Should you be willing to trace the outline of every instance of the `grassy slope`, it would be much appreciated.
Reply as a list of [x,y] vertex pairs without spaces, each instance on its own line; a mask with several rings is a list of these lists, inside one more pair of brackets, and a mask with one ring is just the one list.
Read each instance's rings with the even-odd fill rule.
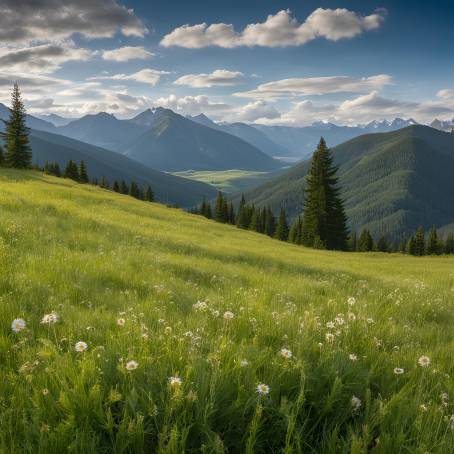
[[[370,254],[343,254],[309,250],[223,225],[155,204],[149,204],[96,188],[33,173],[2,170],[0,175],[0,292],[2,319],[0,326],[0,452],[90,453],[109,452],[198,452],[203,444],[206,452],[324,452],[397,452],[451,452],[454,431],[449,429],[454,389],[453,291],[454,287],[453,258],[440,257],[419,259],[396,255]],[[56,310],[62,321],[50,328],[39,323],[43,314]],[[27,320],[27,330],[12,334],[9,323],[18,316]],[[262,381],[271,387],[270,396],[259,398],[254,388]],[[167,378],[177,374],[184,380],[180,389],[171,390]],[[432,364],[424,369],[416,365],[419,355],[428,354]],[[85,353],[76,353],[72,346],[81,339],[90,345]],[[330,330],[325,324],[341,313],[345,322]],[[362,400],[360,411],[352,413],[350,401],[354,394]],[[197,313],[192,307],[199,299],[207,302],[209,310]],[[124,362],[132,359],[139,363],[138,369],[127,373]],[[282,346],[292,350],[294,357],[286,360],[278,354]],[[236,317],[226,322],[221,315],[229,309]],[[404,375],[394,376],[393,367],[404,367]],[[347,297],[356,296],[357,303],[349,309]],[[332,344],[324,338],[328,331],[336,334]],[[440,395],[448,392],[448,405],[443,407]],[[125,318],[125,326],[117,326],[117,318]],[[349,353],[357,354],[357,362],[349,360]],[[355,314],[356,320],[348,320],[348,312]]]

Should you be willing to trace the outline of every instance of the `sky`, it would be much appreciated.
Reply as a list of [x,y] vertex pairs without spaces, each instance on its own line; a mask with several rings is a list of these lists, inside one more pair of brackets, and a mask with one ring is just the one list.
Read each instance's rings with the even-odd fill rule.
[[130,118],[147,108],[163,106],[185,115],[205,114],[216,121],[257,123],[271,125],[303,126],[320,120],[349,125],[397,117],[412,118],[421,123],[430,123],[434,118],[454,119],[454,2],[450,0],[426,1],[386,0],[332,1],[290,0],[192,1],[166,0],[0,0],[0,101],[8,105],[12,82],[19,81],[28,112],[36,114],[53,113],[73,118],[106,110],[119,118]]

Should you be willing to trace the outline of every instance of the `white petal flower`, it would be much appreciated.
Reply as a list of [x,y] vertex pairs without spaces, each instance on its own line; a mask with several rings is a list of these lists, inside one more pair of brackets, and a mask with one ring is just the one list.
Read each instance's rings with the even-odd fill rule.
[[260,383],[256,388],[257,393],[262,396],[268,395],[270,391],[270,387],[267,385],[263,383]]
[[125,367],[128,371],[132,371],[137,369],[139,365],[136,361],[132,360],[131,360],[127,362]]
[[26,324],[24,320],[20,318],[16,319],[14,319],[11,325],[11,329],[16,333],[21,331],[26,328]]
[[75,345],[75,347],[74,347],[77,352],[83,352],[87,350],[88,348],[88,344],[86,342],[82,341],[78,341]]

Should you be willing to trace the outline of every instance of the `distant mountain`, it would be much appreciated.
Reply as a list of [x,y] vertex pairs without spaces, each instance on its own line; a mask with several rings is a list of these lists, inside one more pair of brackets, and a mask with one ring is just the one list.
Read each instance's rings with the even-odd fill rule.
[[168,171],[195,170],[225,170],[229,169],[252,170],[273,170],[281,167],[279,163],[252,145],[232,135],[213,128],[202,125],[186,118],[168,109],[159,108],[153,110],[149,110],[128,121],[129,124],[139,127],[149,127],[143,134],[127,143],[123,149],[125,155],[155,169]]
[[450,132],[454,130],[454,117],[452,120],[444,121],[436,119],[430,124],[430,126],[436,129],[447,132]]
[[[29,128],[37,129],[45,131],[53,132],[57,129],[55,127],[52,123],[30,115],[26,115],[26,123]],[[9,108],[5,104],[0,103],[0,119],[5,120],[9,119],[10,112]]]
[[273,141],[288,149],[293,154],[303,159],[311,156],[322,135],[331,146],[335,146],[353,138],[367,133],[380,132],[388,132],[400,129],[409,126],[417,124],[415,120],[411,119],[407,120],[396,118],[392,123],[385,120],[381,121],[374,121],[365,125],[353,126],[339,126],[332,123],[320,122],[313,123],[311,126],[299,127],[254,125],[254,127],[266,134]]
[[79,119],[72,121],[64,126],[57,128],[56,132],[62,135],[114,151],[121,152],[127,143],[144,133],[149,128],[126,120],[119,120],[114,115],[103,112],[92,115],[86,115]]
[[[434,223],[438,228],[454,223],[454,179],[452,173],[454,166],[454,134],[445,133],[426,126],[411,126],[394,132],[362,135],[332,149],[335,163],[339,168],[339,181],[351,227],[356,230],[366,227],[376,236],[384,233],[394,238],[412,232],[420,225],[428,228]],[[303,192],[310,161],[306,161],[295,166],[286,173],[246,193],[246,200],[259,206],[270,205],[276,213],[282,205],[292,218],[300,214],[303,206]]]
[[61,126],[65,126],[76,119],[72,118],[68,118],[60,116],[56,114],[42,114],[40,115],[36,115],[36,117],[40,118],[40,119],[50,123],[57,127]]
[[272,157],[277,156],[287,156],[291,154],[289,150],[282,146],[274,142],[264,133],[256,128],[247,124],[238,122],[236,123],[215,123],[202,113],[200,115],[192,117],[188,116],[189,119],[198,123],[230,134],[240,138]]

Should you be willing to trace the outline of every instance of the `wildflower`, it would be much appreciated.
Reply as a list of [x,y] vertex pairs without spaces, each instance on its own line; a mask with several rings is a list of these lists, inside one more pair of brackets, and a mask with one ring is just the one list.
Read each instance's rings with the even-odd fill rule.
[[197,301],[197,303],[193,304],[193,309],[196,310],[203,311],[207,310],[208,306],[206,302],[202,301]]
[[285,348],[282,348],[280,351],[280,355],[285,358],[288,359],[290,359],[292,357],[292,353],[289,349]]
[[353,297],[349,297],[347,301],[348,305],[352,306],[356,303],[356,299]]
[[168,378],[169,385],[173,388],[175,389],[180,387],[182,383],[182,379],[180,377],[176,376],[172,376]]
[[330,321],[331,322],[327,322],[326,325],[327,328],[330,329],[334,328],[335,326],[334,322]]
[[46,314],[43,317],[40,323],[43,324],[54,324],[58,322],[59,321],[59,317],[57,313],[53,312],[52,313]]
[[404,373],[404,369],[399,367],[395,367],[397,368],[394,368],[394,374],[399,375],[403,374]]
[[88,348],[88,344],[86,342],[82,341],[78,341],[75,345],[75,347],[74,347],[77,352],[83,352],[87,350]]
[[367,318],[366,320],[368,324],[373,324],[374,322],[375,321],[371,318]]
[[356,319],[356,315],[354,313],[350,312],[349,313],[348,311],[347,316],[350,321],[355,321]]
[[20,318],[13,320],[13,321],[11,325],[12,330],[17,333],[18,332],[22,331],[26,326],[26,324],[24,320]]
[[49,394],[49,390],[46,388],[42,390],[42,394],[45,396]]
[[327,341],[331,343],[332,342],[334,341],[335,336],[331,333],[326,333],[325,337]]
[[339,316],[338,315],[335,319],[335,322],[340,326],[344,324],[345,323],[344,318],[343,318]]
[[247,367],[249,365],[249,361],[246,359],[242,359],[240,363],[241,367]]
[[356,359],[358,359],[356,354],[351,353],[350,355],[349,353],[349,359],[354,362],[358,360]]
[[425,404],[421,404],[419,407],[421,411],[426,412],[428,411],[428,409],[426,405]]
[[127,362],[125,367],[128,371],[132,371],[137,369],[139,365],[136,361],[132,360],[131,360]]
[[121,318],[117,319],[117,325],[120,326],[124,326],[125,324],[125,320],[124,318]]
[[362,403],[360,399],[357,396],[353,395],[350,402],[351,402],[351,407],[353,412],[357,412],[361,407]]
[[164,332],[165,330],[165,334],[169,335],[172,331],[172,328],[170,326],[166,326]]
[[184,333],[184,336],[187,337],[193,337],[194,335],[192,331],[188,331]]
[[430,364],[430,360],[428,356],[424,355],[422,355],[418,360],[418,362],[421,367],[425,367],[429,365]]
[[268,395],[270,391],[270,387],[267,385],[263,383],[260,383],[256,388],[257,393],[262,396],[264,396]]
[[234,318],[234,316],[233,312],[229,311],[225,311],[227,312],[224,312],[223,317],[224,319],[229,320]]

